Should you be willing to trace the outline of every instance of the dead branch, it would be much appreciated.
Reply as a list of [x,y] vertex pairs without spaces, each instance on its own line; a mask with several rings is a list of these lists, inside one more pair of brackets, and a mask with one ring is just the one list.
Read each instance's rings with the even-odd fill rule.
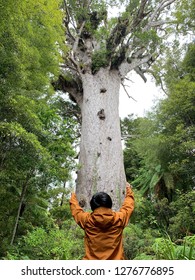
[[129,94],[126,88],[128,86],[126,85],[122,82],[121,83],[128,97],[132,99],[136,102],[138,101],[136,100],[131,96]]
[[147,82],[147,78],[145,77],[144,72],[141,68],[142,67],[138,66],[134,68],[135,72],[142,78],[144,82]]
[[156,19],[157,19],[162,10],[166,7],[170,5],[174,2],[176,1],[174,0],[162,0],[157,6],[153,13],[151,13],[150,19],[150,23]]
[[148,1],[149,0],[142,0],[140,6],[140,7],[137,13],[134,18],[131,28],[131,30],[134,30],[140,23],[148,14],[149,13],[144,13],[145,7]]

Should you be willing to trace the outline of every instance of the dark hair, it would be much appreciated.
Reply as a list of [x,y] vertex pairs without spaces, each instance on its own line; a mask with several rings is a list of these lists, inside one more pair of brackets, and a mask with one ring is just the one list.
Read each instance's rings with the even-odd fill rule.
[[107,193],[103,192],[99,192],[93,195],[91,200],[90,202],[91,210],[93,211],[97,208],[103,206],[101,207],[112,208],[112,200],[111,198]]

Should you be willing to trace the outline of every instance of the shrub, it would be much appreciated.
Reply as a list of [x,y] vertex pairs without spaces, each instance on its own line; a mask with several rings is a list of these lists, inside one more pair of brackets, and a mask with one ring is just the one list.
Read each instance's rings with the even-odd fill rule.
[[195,236],[188,236],[181,240],[179,241],[183,244],[182,245],[178,245],[171,241],[170,237],[168,236],[165,238],[157,238],[154,243],[153,246],[156,256],[157,259],[176,260],[194,260],[195,258],[195,253],[194,249],[195,243]]
[[78,226],[76,229],[64,230],[60,230],[56,228],[50,230],[46,230],[42,228],[37,228],[30,232],[19,241],[17,245],[11,248],[7,254],[6,259],[20,259],[43,260],[64,260],[81,259],[84,253],[83,250],[83,238],[77,238],[76,235],[80,235],[82,234]]
[[[143,230],[139,225],[135,225],[132,224],[124,229],[124,247],[125,255],[127,259],[143,259],[143,255],[144,256],[148,259],[154,259],[155,256],[154,251],[152,246],[155,240],[155,238],[159,233],[156,231],[148,229]],[[155,236],[152,235],[155,234]]]

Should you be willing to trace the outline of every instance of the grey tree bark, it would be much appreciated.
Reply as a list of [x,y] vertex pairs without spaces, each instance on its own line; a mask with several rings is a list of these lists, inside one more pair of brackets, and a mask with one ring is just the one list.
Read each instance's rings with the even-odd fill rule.
[[119,95],[120,79],[118,71],[111,71],[107,68],[102,68],[96,75],[83,74],[83,101],[81,105],[82,119],[81,141],[80,148],[80,156],[79,160],[80,168],[78,172],[77,186],[76,191],[79,199],[85,207],[89,208],[89,199],[96,191],[103,191],[108,193],[113,199],[113,207],[116,208],[121,204],[121,199],[124,197],[122,193],[125,187],[125,182],[126,182],[124,169],[122,148],[121,141],[120,122],[118,109],[119,107]]

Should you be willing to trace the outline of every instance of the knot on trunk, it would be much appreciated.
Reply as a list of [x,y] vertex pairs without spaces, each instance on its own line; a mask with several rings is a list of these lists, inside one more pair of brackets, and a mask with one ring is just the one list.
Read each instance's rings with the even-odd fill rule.
[[100,91],[100,93],[104,93],[108,90],[105,88],[101,88]]
[[85,199],[81,199],[79,202],[80,207],[84,208],[83,207],[87,204],[86,203]]
[[97,114],[100,119],[101,120],[105,120],[106,116],[105,118],[105,114],[104,109],[101,109]]

